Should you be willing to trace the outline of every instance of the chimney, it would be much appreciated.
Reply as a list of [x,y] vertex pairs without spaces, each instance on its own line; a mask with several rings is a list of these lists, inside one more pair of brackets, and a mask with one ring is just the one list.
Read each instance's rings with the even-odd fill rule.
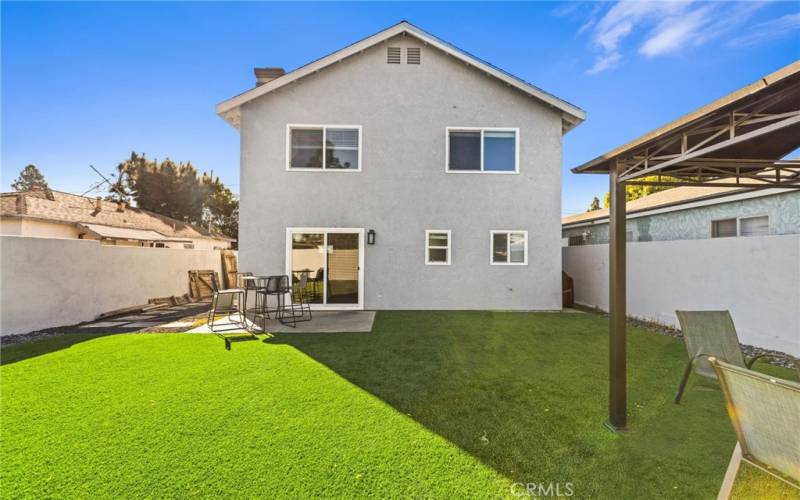
[[95,202],[95,213],[97,213],[101,212],[102,208],[102,200],[100,196],[97,196]]
[[116,211],[119,212],[124,212],[126,207],[126,206],[125,202],[121,201],[120,200],[117,204],[117,208]]
[[18,193],[16,196],[16,209],[18,214],[23,215],[27,214],[27,207],[26,198],[24,193]]
[[276,67],[268,67],[264,68],[254,68],[254,73],[256,77],[256,86],[258,87],[284,75],[286,71],[282,68]]

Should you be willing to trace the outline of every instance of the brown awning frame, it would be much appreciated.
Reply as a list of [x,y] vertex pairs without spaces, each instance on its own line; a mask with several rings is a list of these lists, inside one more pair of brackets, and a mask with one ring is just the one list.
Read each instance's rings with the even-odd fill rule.
[[782,159],[800,147],[800,61],[796,61],[756,82],[713,102],[666,125],[573,169],[573,173],[609,174],[610,196],[609,229],[609,397],[608,428],[623,431],[627,425],[626,277],[626,185],[693,186],[740,187],[750,189],[783,188],[800,188],[800,160],[786,160]]
[[572,169],[574,173],[607,173],[616,169],[619,182],[640,185],[678,186],[713,184],[720,187],[773,188],[800,188],[800,159],[784,160],[785,156],[800,147],[800,60],[789,65],[751,84],[620,147]]

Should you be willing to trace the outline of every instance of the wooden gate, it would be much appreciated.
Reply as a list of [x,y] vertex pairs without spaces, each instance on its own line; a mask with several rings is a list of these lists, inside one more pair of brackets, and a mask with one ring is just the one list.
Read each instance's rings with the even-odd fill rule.
[[226,288],[235,288],[239,286],[238,279],[238,266],[237,257],[234,251],[230,250],[224,250],[221,252],[222,260],[222,275],[223,273]]
[[211,270],[188,270],[189,278],[190,294],[193,299],[206,299],[211,297],[214,291],[218,286],[218,280],[215,271]]

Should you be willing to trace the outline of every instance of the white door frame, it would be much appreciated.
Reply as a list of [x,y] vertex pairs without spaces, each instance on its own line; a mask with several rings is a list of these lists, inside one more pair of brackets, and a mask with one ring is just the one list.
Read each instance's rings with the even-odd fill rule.
[[[327,253],[327,233],[354,233],[358,234],[358,249],[359,253],[358,266],[358,304],[310,304],[313,310],[364,310],[364,251],[365,229],[361,228],[306,227],[286,227],[286,233],[285,256],[285,264],[286,274],[291,277],[292,273],[292,234],[297,233],[324,233],[324,244]],[[323,301],[327,299],[327,283],[328,279],[327,260],[327,254],[324,261]]]

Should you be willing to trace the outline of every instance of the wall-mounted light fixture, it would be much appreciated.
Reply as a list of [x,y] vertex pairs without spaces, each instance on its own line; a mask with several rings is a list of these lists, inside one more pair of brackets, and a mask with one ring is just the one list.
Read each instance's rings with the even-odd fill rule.
[[375,243],[376,237],[376,233],[374,229],[370,229],[367,233],[367,244],[370,245],[374,245]]

